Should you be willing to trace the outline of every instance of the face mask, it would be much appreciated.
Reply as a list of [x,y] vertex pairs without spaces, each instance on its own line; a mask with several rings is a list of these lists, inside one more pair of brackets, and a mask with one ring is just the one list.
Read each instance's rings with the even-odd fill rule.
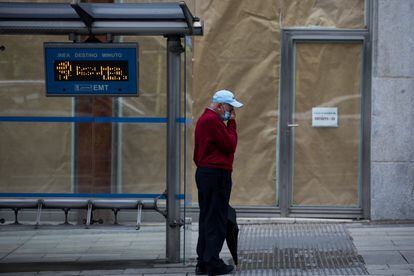
[[230,119],[231,115],[232,114],[228,111],[225,111],[225,114],[221,116],[221,119],[224,121],[226,121]]

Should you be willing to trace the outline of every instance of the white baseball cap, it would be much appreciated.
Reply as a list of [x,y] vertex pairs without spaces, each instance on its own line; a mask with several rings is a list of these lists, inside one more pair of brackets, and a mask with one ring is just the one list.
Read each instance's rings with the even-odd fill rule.
[[219,90],[213,95],[212,102],[215,103],[226,103],[233,106],[233,107],[238,108],[243,106],[244,105],[236,100],[234,95],[231,91],[225,90]]

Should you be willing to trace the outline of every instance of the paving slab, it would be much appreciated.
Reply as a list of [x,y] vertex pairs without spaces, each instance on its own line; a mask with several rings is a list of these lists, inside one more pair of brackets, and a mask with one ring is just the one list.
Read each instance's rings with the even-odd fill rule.
[[79,257],[45,257],[40,260],[43,262],[57,262],[55,263],[62,262],[75,262],[79,260]]
[[77,257],[81,256],[77,253],[68,253],[58,254],[54,253],[56,254],[46,254],[42,257],[46,258],[50,258],[67,257]]
[[80,275],[80,271],[43,271],[38,273],[37,276],[75,276]]
[[37,275],[37,272],[22,272],[6,273],[1,273],[0,271],[0,275],[3,276],[33,276]]
[[394,245],[390,246],[372,245],[367,245],[361,246],[356,244],[356,249],[357,247],[358,251],[396,251],[400,250],[400,247]]
[[35,253],[27,253],[29,254],[24,253],[12,252],[7,256],[4,258],[23,258],[21,259],[28,258],[41,258],[46,254],[37,252]]
[[78,261],[80,262],[91,261],[100,261],[111,260],[120,259],[120,254],[83,254],[79,257]]
[[169,268],[144,268],[140,269],[127,269],[122,273],[127,274],[145,274],[154,273],[163,274],[167,273],[167,269]]
[[413,235],[412,231],[414,231],[414,229],[412,230],[409,231],[411,232],[405,232],[393,233],[389,234],[391,233],[387,233],[387,236],[393,237],[398,236],[405,237],[403,236],[408,237],[413,237]]
[[44,261],[44,259],[40,258],[9,258],[5,259],[5,258],[1,260],[0,259],[0,264],[13,263],[15,264],[24,263],[30,262],[35,263]]
[[413,273],[414,273],[413,271],[406,269],[408,270],[399,269],[401,270],[368,270],[369,274],[372,275],[414,275]]
[[20,248],[52,248],[57,247],[59,243],[57,242],[50,242],[46,243],[44,242],[37,242],[27,241],[27,242],[20,246]]
[[385,264],[386,265],[368,265],[364,266],[368,269],[377,270],[387,270],[391,267],[390,266]]
[[22,245],[0,245],[0,253],[6,253],[11,252],[20,247]]
[[403,257],[398,251],[358,251],[361,256],[362,256],[364,260],[366,265],[374,265],[393,264],[407,264],[407,262]]
[[129,251],[129,248],[116,248],[108,246],[97,246],[95,247],[91,247],[85,250],[85,252],[90,253],[95,253],[106,252],[117,253],[121,254]]
[[389,269],[414,269],[414,264],[401,264],[399,265],[389,265]]
[[82,248],[50,248],[46,250],[46,249],[31,248],[21,249],[23,248],[18,248],[12,253],[21,254],[33,254],[41,252],[43,252],[46,254],[56,254],[75,253],[82,253],[86,251],[86,249]]
[[412,245],[398,245],[396,246],[397,250],[402,251],[414,251],[414,246]]
[[353,241],[354,244],[360,246],[378,245],[385,246],[392,246],[396,244],[390,239],[379,238],[377,239],[368,239],[354,238]]
[[79,275],[100,275],[117,274],[123,274],[125,270],[121,269],[119,270],[87,270],[81,271]]
[[414,250],[409,250],[411,251],[400,251],[400,252],[408,262],[410,264],[414,264]]
[[393,239],[393,243],[397,246],[400,247],[404,246],[405,247],[414,247],[414,241],[409,240],[405,241],[403,240],[394,241]]

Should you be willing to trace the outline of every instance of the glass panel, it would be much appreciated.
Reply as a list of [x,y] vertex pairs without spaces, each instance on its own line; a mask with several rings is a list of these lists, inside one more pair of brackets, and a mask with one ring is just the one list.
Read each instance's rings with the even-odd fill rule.
[[[7,118],[2,118],[0,124],[0,193],[63,193],[72,192],[71,142],[72,128],[71,123],[39,123],[34,116],[40,116],[51,119],[57,116],[72,116],[72,102],[70,98],[45,98],[43,67],[43,42],[50,41],[67,41],[67,36],[2,36],[1,45],[5,45],[5,50],[0,53],[0,116]],[[11,117],[22,121],[18,122],[6,121]]]
[[166,48],[166,39],[162,37],[123,37],[123,42],[138,42],[139,46],[139,93],[138,97],[124,97],[122,100],[122,116],[127,117],[166,117],[167,109],[167,95],[166,90],[167,70],[166,65],[167,61]]
[[122,175],[122,193],[144,193],[159,194],[163,193],[166,188],[166,124],[122,124]]
[[[293,205],[334,206],[353,206],[358,205],[359,161],[360,125],[360,103],[361,61],[362,45],[351,43],[298,43],[295,47],[295,96],[294,121],[300,126],[292,128],[294,140]],[[312,126],[312,115],[314,107],[324,107],[337,108],[338,127],[322,127]],[[325,115],[318,115],[318,119],[324,121]],[[327,118],[332,119],[334,115]]]
[[[192,204],[192,199],[191,188],[193,177],[191,174],[191,169],[193,148],[191,147],[189,141],[193,140],[190,135],[190,122],[192,111],[191,89],[192,85],[192,66],[193,44],[193,38],[188,36],[183,39],[183,46],[185,46],[185,51],[183,54],[183,83],[182,81],[183,89],[183,93],[181,106],[183,110],[182,113],[188,122],[184,123],[182,129],[182,135],[183,139],[181,144],[182,148],[182,176],[183,182],[182,191],[184,194],[184,198],[181,202],[181,214],[183,218],[190,217],[188,213],[188,209]],[[192,233],[194,229],[193,224],[186,224],[181,230],[181,239],[182,243],[181,256],[184,261],[188,261],[190,257],[193,257],[195,253],[192,246],[193,244],[193,237]],[[193,8],[190,4],[189,9]],[[190,3],[187,0],[187,5]]]
[[44,73],[43,42],[50,41],[67,41],[67,37],[63,36],[2,36],[1,45],[5,45],[5,50],[0,53],[1,58],[0,63],[0,116],[72,116],[72,103],[71,98],[46,98],[44,86]]
[[[19,71],[22,75],[22,79],[2,79],[2,74],[3,70],[0,70],[0,116],[58,116],[56,117],[65,116],[63,117],[72,116],[72,102],[71,98],[55,97],[46,97],[45,94],[44,81],[40,79],[24,79],[24,75],[23,71]],[[38,70],[42,70],[43,63],[41,63]]]
[[[162,193],[166,188],[166,123],[150,123],[146,124],[120,124],[120,129],[121,137],[120,141],[122,149],[121,153],[122,159],[122,181],[118,184],[122,185],[122,191],[126,193]],[[123,42],[139,42],[139,65],[140,69],[139,78],[139,97],[124,97],[120,102],[120,116],[127,117],[166,118],[166,98],[167,94],[166,89],[166,41],[164,38],[152,37],[123,37]]]
[[[166,39],[162,37],[130,37],[122,37],[122,42],[139,42],[139,62],[140,66],[139,87],[139,97],[122,98],[119,102],[119,116],[139,119],[146,118],[150,122],[135,124],[122,124],[118,126],[121,156],[120,161],[120,179],[118,179],[118,189],[125,193],[141,193],[160,194],[166,190],[167,126],[166,128],[167,106],[167,58]],[[191,204],[192,198],[189,187],[191,183],[186,177],[185,171],[192,162],[192,150],[189,145],[184,143],[188,142],[188,130],[184,131],[184,125],[182,125],[182,154],[180,204],[182,212],[180,217],[185,218],[185,208]],[[188,67],[186,73],[187,88],[191,77],[192,38],[188,38],[186,42],[188,46],[186,50],[187,64],[184,63],[185,59],[182,54],[182,78],[181,105],[182,111],[180,117],[184,117],[184,104],[186,104],[186,110],[187,118],[191,118],[191,100],[189,92],[186,100],[184,96],[184,66]],[[181,259],[187,259],[192,252],[188,247],[192,245],[187,241],[193,237],[187,233],[191,226],[181,227]],[[160,222],[164,223],[164,218],[156,216],[161,218]],[[184,38],[181,43],[184,47]],[[186,144],[186,152],[183,151]],[[166,204],[162,200],[160,204]],[[190,158],[185,160],[186,156]]]
[[[166,189],[166,158],[167,154],[166,141],[167,130],[166,123],[151,121],[147,123],[118,124],[119,156],[117,190],[123,193],[154,194],[162,194]],[[119,117],[139,118],[167,118],[166,63],[166,39],[161,37],[146,37],[126,36],[121,38],[122,42],[137,42],[139,46],[139,91],[138,97],[124,97],[119,99]],[[147,217],[158,224],[152,226],[156,233],[159,247],[155,251],[159,258],[166,258],[166,253],[165,243],[166,235],[165,219],[159,214],[155,212],[150,212]],[[166,200],[160,200],[159,205],[165,210]],[[150,236],[147,244],[155,244]]]
[[68,193],[72,192],[71,185],[71,123],[21,123],[1,122],[0,127],[0,193]]

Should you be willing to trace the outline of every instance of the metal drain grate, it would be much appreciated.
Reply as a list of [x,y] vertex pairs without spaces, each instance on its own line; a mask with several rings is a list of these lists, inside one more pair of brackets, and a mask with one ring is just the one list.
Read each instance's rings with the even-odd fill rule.
[[357,255],[357,251],[352,242],[351,238],[343,224],[321,223],[282,223],[280,224],[253,224],[240,226],[239,243],[239,258],[238,275],[362,275],[367,274],[362,257]]

